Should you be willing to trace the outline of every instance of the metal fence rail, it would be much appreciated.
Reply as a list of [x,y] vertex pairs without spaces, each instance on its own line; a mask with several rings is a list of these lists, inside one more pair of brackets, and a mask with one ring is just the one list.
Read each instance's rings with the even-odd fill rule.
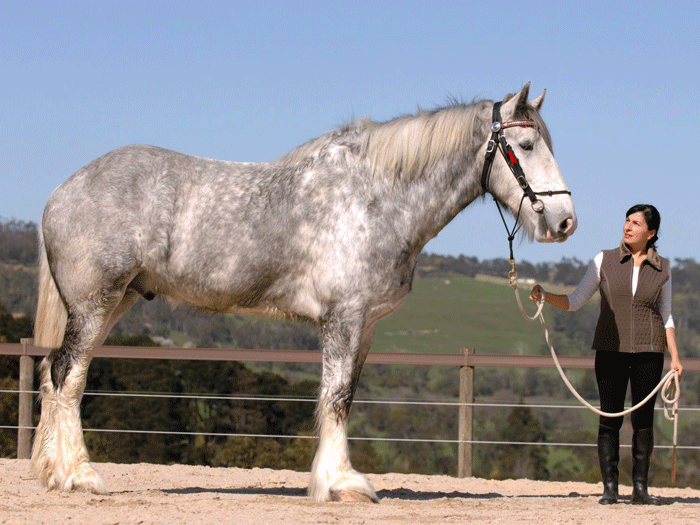
[[[466,349],[460,354],[369,353],[365,364],[460,367],[460,392],[458,401],[355,400],[355,403],[402,404],[425,404],[457,407],[459,414],[458,439],[371,438],[367,437],[351,437],[352,440],[410,442],[453,443],[458,445],[458,476],[467,477],[472,475],[472,445],[533,445],[595,447],[592,443],[515,442],[473,440],[473,411],[475,407],[506,407],[525,406],[531,408],[586,408],[579,405],[538,405],[475,403],[473,392],[474,368],[479,367],[524,368],[556,368],[551,356],[513,355],[476,355],[473,349]],[[202,348],[124,347],[109,346],[96,349],[94,358],[197,360],[284,363],[322,363],[321,351],[280,350],[255,350]],[[19,397],[19,415],[17,427],[0,425],[0,429],[18,429],[18,458],[30,458],[34,398],[39,393],[33,390],[34,357],[44,357],[49,350],[33,345],[33,339],[23,339],[20,344],[0,344],[0,355],[20,356],[20,383],[18,391],[0,390],[0,393],[17,393]],[[242,400],[314,402],[312,398],[289,398],[250,396],[219,396],[206,394],[138,393],[116,392],[85,392],[85,395],[98,395],[208,399],[215,400]],[[316,439],[312,436],[290,436],[131,430],[85,429],[86,432],[110,432],[152,434],[197,435],[231,437],[285,438]],[[559,360],[564,369],[594,369],[594,357],[562,356]],[[700,359],[684,359],[684,367],[687,372],[700,371]],[[697,446],[678,446],[679,449],[698,450]],[[684,410],[700,411],[700,408],[680,408]],[[662,449],[671,446],[656,446]]]

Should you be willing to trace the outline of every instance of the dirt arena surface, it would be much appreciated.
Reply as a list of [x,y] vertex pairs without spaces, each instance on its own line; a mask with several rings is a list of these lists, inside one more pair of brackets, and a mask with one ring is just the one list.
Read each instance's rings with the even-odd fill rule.
[[597,502],[602,492],[599,485],[574,482],[541,482],[525,480],[494,481],[474,478],[461,479],[449,477],[397,474],[369,475],[382,502],[375,504],[317,503],[304,496],[309,474],[265,469],[248,470],[185,466],[97,464],[112,493],[106,496],[78,493],[46,492],[31,473],[29,460],[0,459],[2,486],[0,490],[0,524],[218,524],[222,523],[275,525],[310,524],[442,524],[446,523],[513,524],[617,524],[636,525],[659,524],[697,524],[700,520],[700,490],[685,488],[652,489],[651,494],[662,497],[665,505],[657,507],[635,506],[628,503],[630,487],[621,487],[622,502],[613,506],[601,506]]

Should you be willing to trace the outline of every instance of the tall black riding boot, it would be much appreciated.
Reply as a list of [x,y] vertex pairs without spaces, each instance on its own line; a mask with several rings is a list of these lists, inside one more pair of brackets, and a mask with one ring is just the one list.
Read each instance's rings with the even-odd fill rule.
[[653,428],[648,429],[636,430],[633,433],[632,450],[632,473],[633,491],[631,502],[635,504],[660,505],[659,499],[648,495],[648,475],[654,443]]
[[603,496],[598,503],[605,505],[617,503],[618,497],[618,492],[619,472],[618,468],[619,458],[619,430],[602,425],[600,425],[598,435],[598,456],[604,490]]

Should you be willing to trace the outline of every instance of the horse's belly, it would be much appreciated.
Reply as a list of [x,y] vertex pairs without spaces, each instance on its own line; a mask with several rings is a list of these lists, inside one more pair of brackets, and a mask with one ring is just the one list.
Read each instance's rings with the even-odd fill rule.
[[304,282],[296,282],[304,279],[271,278],[265,275],[258,275],[253,279],[242,279],[240,275],[223,278],[212,275],[206,276],[200,275],[196,278],[180,276],[170,280],[171,284],[166,294],[177,302],[184,303],[201,310],[224,313],[250,314],[299,318],[318,321],[323,313],[322,305],[313,291],[313,287]]

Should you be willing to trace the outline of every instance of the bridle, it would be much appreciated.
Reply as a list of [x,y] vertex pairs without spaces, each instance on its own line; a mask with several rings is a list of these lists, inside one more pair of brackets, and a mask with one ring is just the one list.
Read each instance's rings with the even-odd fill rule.
[[509,229],[498,201],[495,196],[493,196],[507,232],[510,246],[510,259],[513,260],[513,254],[512,243],[519,228],[519,219],[525,197],[530,198],[532,209],[538,213],[543,213],[545,207],[543,202],[537,196],[544,195],[551,196],[559,194],[571,194],[570,190],[551,190],[535,192],[531,187],[513,150],[506,140],[503,130],[512,127],[536,127],[536,123],[532,120],[517,120],[502,122],[500,112],[501,102],[494,103],[491,130],[491,137],[488,143],[482,172],[481,183],[483,190],[487,192],[487,185],[496,150],[500,150],[507,164],[517,181],[523,192],[513,228]]

